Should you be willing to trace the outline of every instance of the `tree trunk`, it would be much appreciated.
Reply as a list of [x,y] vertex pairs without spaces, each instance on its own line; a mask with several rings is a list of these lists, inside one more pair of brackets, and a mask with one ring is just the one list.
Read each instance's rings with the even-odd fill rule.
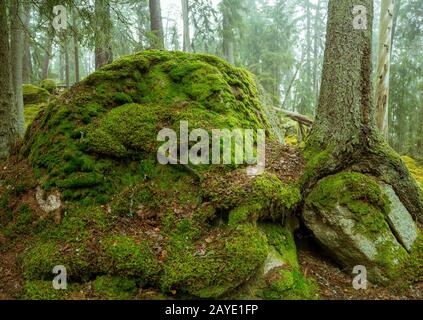
[[377,68],[376,107],[376,120],[378,128],[387,139],[388,137],[388,114],[389,90],[390,62],[391,52],[394,8],[395,5],[394,0],[382,0],[381,7],[379,34],[378,59]]
[[192,51],[191,50],[190,39],[189,16],[189,0],[181,0],[182,9],[183,15],[183,51],[188,52]]
[[316,105],[318,100],[319,94],[319,77],[318,73],[319,59],[319,43],[318,45],[320,34],[319,26],[320,18],[321,0],[318,0],[316,10],[314,25],[314,42],[313,47],[314,45],[313,52],[313,88],[315,95],[315,103]]
[[29,28],[31,9],[30,4],[29,2],[24,4],[24,30],[25,32],[24,37],[24,41],[23,48],[24,46],[23,58],[23,64],[22,79],[23,83],[29,83],[31,82],[32,74],[32,64],[30,46],[30,39],[28,35],[30,31],[29,32]]
[[113,58],[111,43],[112,25],[110,13],[110,5],[108,0],[96,0],[95,3],[96,28],[95,35],[95,66],[96,70],[103,66],[112,62]]
[[[9,34],[7,26],[0,34],[0,114],[0,159],[4,159],[8,157],[12,146],[16,139],[16,133],[13,114],[14,102],[12,80],[12,75],[10,65],[11,60],[10,59]],[[6,1],[0,1],[0,25],[4,26],[8,25],[6,10]]]
[[74,55],[74,63],[75,79],[76,84],[80,81],[79,54],[78,31],[77,27],[76,14],[75,10],[74,9],[73,16],[73,35]]
[[223,13],[222,11],[223,21],[223,48],[224,56],[227,61],[232,64],[235,64],[234,51],[234,32],[232,27],[229,22],[228,13],[227,14],[228,9],[224,7],[223,8]]
[[150,20],[152,37],[151,46],[154,49],[164,49],[164,43],[163,26],[162,22],[161,9],[160,0],[149,0]]
[[22,86],[23,60],[23,55],[24,33],[22,22],[22,8],[18,0],[13,0],[11,7],[11,47],[12,77],[15,102],[15,112],[17,117],[16,130],[19,136],[23,138],[25,131],[25,127],[24,108]]
[[42,71],[41,80],[44,80],[48,78],[49,68],[50,59],[52,54],[52,48],[54,36],[54,31],[52,27],[53,26],[50,26],[46,36],[45,52],[43,60],[43,64]]
[[67,88],[70,88],[70,66],[68,46],[68,40],[67,31],[64,31],[63,39],[63,43],[65,62],[65,83]]
[[354,29],[352,9],[356,4],[356,0],[330,0],[326,44],[320,97],[317,112],[316,120],[307,142],[305,153],[308,164],[303,180],[303,190],[306,195],[310,192],[318,181],[327,176],[344,171],[352,171],[370,174],[380,180],[392,186],[398,196],[409,212],[423,221],[423,197],[419,188],[401,159],[386,143],[376,128],[374,118],[374,107],[372,99],[371,72],[371,46],[372,30],[371,23],[373,15],[373,0],[360,1],[367,10],[367,21],[368,25],[366,30],[358,30]]

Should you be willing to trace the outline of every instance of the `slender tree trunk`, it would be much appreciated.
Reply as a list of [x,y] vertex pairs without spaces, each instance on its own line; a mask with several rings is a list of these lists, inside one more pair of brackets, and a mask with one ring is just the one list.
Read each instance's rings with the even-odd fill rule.
[[315,103],[317,104],[318,99],[319,95],[319,78],[318,74],[319,58],[319,45],[318,43],[320,35],[319,32],[320,32],[319,28],[320,16],[321,0],[318,0],[316,10],[314,25],[314,38],[313,43],[314,41],[313,56],[313,84],[315,96]]
[[394,0],[382,0],[379,31],[379,43],[378,52],[377,75],[376,100],[377,101],[376,108],[376,120],[378,128],[387,139],[388,135],[388,116],[389,88],[390,64],[392,37],[394,7],[395,5]]
[[151,47],[154,49],[164,49],[164,37],[162,20],[160,0],[149,0],[150,22],[151,26],[152,40]]
[[30,45],[30,39],[28,35],[30,31],[29,32],[29,27],[31,10],[30,3],[26,2],[24,5],[24,41],[23,48],[24,46],[23,59],[23,64],[22,79],[23,83],[29,83],[31,82],[32,74],[32,65]]
[[372,98],[371,71],[371,50],[373,6],[373,0],[359,1],[367,8],[367,30],[358,30],[354,29],[352,9],[357,4],[355,0],[330,0],[326,43],[321,90],[315,123],[308,139],[305,153],[308,161],[303,189],[306,196],[319,180],[329,175],[343,171],[354,171],[370,174],[391,185],[409,212],[423,221],[423,196],[418,186],[399,156],[389,147],[377,130],[375,124],[375,110]]
[[[9,35],[9,29],[6,27],[0,33],[0,112],[0,159],[4,159],[8,157],[12,146],[16,139],[15,120],[13,115],[14,102],[12,80],[12,74],[10,66],[11,62],[10,56]],[[0,25],[4,27],[8,25],[6,10],[6,1],[0,1]]]
[[112,25],[110,13],[110,4],[108,0],[95,0],[96,29],[95,40],[95,66],[96,70],[103,66],[112,62],[113,58],[111,43]]
[[63,40],[64,53],[65,61],[65,83],[67,88],[70,88],[70,63],[68,45],[68,40],[67,31],[64,31]]
[[41,79],[44,80],[48,78],[49,70],[49,66],[50,60],[52,53],[52,48],[54,36],[54,31],[52,27],[50,27],[48,33],[47,31],[46,39],[45,50],[46,50],[44,54],[42,72]]
[[76,13],[74,9],[73,16],[73,34],[74,54],[74,65],[75,77],[75,81],[77,84],[80,80],[79,55],[79,53],[78,32],[76,18]]
[[235,64],[234,49],[234,34],[233,29],[229,22],[229,18],[227,16],[227,10],[229,9],[223,8],[223,13],[222,11],[223,17],[223,48],[224,56],[227,61],[232,64]]
[[16,130],[19,136],[23,137],[25,130],[24,105],[23,100],[22,84],[23,62],[23,55],[24,33],[22,21],[22,9],[19,0],[12,0],[11,13],[11,42],[12,74],[15,103],[15,112],[17,117]]
[[191,52],[190,37],[189,16],[189,0],[181,0],[183,16],[183,51],[187,52]]

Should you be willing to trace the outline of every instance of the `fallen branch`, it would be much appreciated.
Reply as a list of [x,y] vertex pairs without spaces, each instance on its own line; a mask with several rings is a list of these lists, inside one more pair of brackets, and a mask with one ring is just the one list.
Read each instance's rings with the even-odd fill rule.
[[310,127],[313,125],[314,121],[306,116],[286,110],[278,108],[274,108],[276,111],[284,113],[287,117],[304,125]]

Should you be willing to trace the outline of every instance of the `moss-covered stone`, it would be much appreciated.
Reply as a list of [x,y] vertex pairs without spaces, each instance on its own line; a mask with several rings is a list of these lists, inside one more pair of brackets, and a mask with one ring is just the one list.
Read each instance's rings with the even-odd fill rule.
[[40,87],[46,90],[51,94],[54,94],[56,90],[57,86],[56,81],[51,79],[45,79],[40,82]]
[[46,89],[38,87],[34,85],[28,84],[24,84],[23,87],[23,94],[24,104],[27,105],[36,104],[47,103],[50,96],[50,94]]

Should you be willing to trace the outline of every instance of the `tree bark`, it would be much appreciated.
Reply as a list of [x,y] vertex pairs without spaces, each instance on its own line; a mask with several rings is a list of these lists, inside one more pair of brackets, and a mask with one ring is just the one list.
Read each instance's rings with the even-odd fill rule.
[[31,82],[32,74],[32,65],[30,45],[30,39],[28,35],[30,31],[29,32],[29,27],[31,10],[30,3],[28,2],[24,4],[24,41],[23,48],[24,46],[23,58],[23,64],[22,79],[23,83],[29,83]]
[[96,0],[95,3],[96,27],[95,36],[95,66],[96,70],[103,66],[112,62],[113,60],[113,55],[111,45],[112,24],[111,20],[110,11],[110,5],[108,0]]
[[358,30],[354,29],[352,9],[357,4],[357,0],[330,0],[326,43],[321,90],[315,123],[307,140],[305,153],[307,160],[307,168],[303,180],[303,190],[306,196],[318,181],[324,177],[344,171],[352,171],[370,174],[380,180],[392,186],[400,199],[411,214],[423,222],[423,196],[416,182],[411,176],[403,161],[387,144],[376,128],[374,105],[372,99],[371,72],[371,49],[373,6],[373,0],[366,0],[358,1],[367,9],[367,21],[368,25],[366,30]]
[[12,76],[15,104],[15,112],[17,117],[16,130],[19,136],[22,138],[25,132],[25,126],[24,107],[22,85],[23,61],[23,55],[24,33],[22,21],[22,8],[19,0],[13,0],[11,4],[11,48]]
[[224,56],[227,61],[232,64],[235,64],[234,49],[234,32],[232,27],[229,21],[228,12],[229,8],[226,7],[227,4],[223,4],[222,7],[222,14],[223,20],[222,24],[223,30],[223,50]]
[[151,47],[154,49],[164,49],[164,37],[162,20],[160,0],[149,0],[150,21],[151,27],[152,38],[151,43]]
[[387,139],[388,137],[388,116],[389,88],[390,62],[391,52],[394,8],[395,6],[394,0],[382,0],[381,7],[379,34],[378,59],[377,68],[377,82],[376,93],[377,97],[376,112],[376,120],[378,128]]
[[189,0],[181,0],[182,9],[183,17],[183,51],[187,52],[191,52],[190,37],[189,14]]
[[75,77],[75,81],[77,84],[80,80],[79,53],[79,51],[78,32],[76,14],[76,13],[74,9],[72,18],[73,20],[73,37],[74,57],[74,67]]
[[44,80],[48,78],[49,68],[50,59],[52,54],[52,48],[54,36],[54,31],[52,26],[50,26],[46,36],[45,52],[44,54],[42,71],[41,80]]
[[[0,159],[4,159],[8,157],[12,146],[16,139],[16,133],[13,114],[14,102],[12,80],[12,74],[10,66],[11,62],[10,58],[9,31],[6,26],[0,34],[0,114]],[[0,25],[4,26],[8,25],[6,10],[6,1],[0,1]]]

